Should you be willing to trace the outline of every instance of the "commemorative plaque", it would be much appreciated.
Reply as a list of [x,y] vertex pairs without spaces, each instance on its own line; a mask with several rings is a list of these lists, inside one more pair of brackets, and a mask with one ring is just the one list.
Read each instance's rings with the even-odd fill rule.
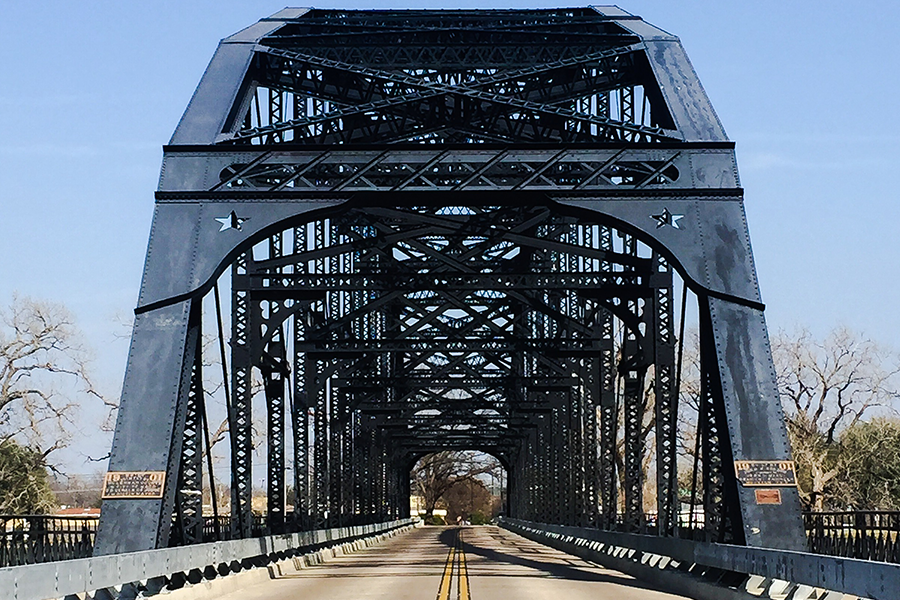
[[744,460],[734,462],[737,479],[744,487],[759,487],[796,486],[795,470],[793,461],[752,461]]
[[108,472],[105,478],[102,495],[102,499],[137,499],[141,498],[152,499],[158,499],[163,497],[165,471],[144,471],[142,472]]
[[755,489],[755,497],[757,505],[782,505],[782,498],[780,489],[775,488],[773,489]]

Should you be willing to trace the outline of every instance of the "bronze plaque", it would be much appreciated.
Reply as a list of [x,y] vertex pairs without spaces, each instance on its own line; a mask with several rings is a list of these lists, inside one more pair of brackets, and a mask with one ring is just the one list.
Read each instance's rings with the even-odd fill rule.
[[103,499],[116,499],[137,498],[158,499],[163,497],[165,471],[145,471],[143,472],[108,472],[105,478],[102,496]]
[[752,487],[791,486],[796,486],[796,479],[793,461],[744,461],[734,461],[737,478],[743,486]]
[[778,489],[756,489],[755,492],[756,505],[781,505],[782,503],[781,491]]

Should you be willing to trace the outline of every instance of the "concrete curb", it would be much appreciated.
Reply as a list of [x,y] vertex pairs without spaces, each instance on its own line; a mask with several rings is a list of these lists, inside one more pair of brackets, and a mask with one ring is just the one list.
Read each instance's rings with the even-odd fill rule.
[[187,583],[184,587],[174,590],[163,590],[158,594],[150,597],[168,600],[217,600],[223,596],[237,592],[249,586],[289,576],[303,570],[329,562],[339,557],[351,554],[382,543],[390,538],[413,529],[416,525],[409,525],[391,531],[337,545],[272,563],[264,567],[256,567],[194,584]]
[[510,531],[533,541],[592,562],[627,574],[643,582],[656,586],[662,590],[697,600],[759,600],[760,596],[743,591],[730,588],[702,579],[693,574],[669,568],[670,559],[648,562],[643,562],[634,558],[637,553],[625,551],[612,553],[603,552],[548,537],[515,527],[504,526]]

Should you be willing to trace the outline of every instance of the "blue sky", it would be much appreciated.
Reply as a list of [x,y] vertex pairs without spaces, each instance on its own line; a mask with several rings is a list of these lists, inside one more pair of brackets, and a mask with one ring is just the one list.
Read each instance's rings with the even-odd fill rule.
[[[900,96],[900,59],[895,40],[900,27],[900,7],[895,2],[864,0],[851,3],[819,0],[733,2],[652,0],[621,1],[619,6],[680,37],[730,137],[736,141],[750,229],[770,330],[806,326],[819,335],[844,323],[888,345],[900,346],[900,313],[895,309],[900,260],[897,238],[900,215],[896,183],[900,133],[894,121]],[[0,1],[0,257],[0,304],[8,304],[13,292],[66,303],[95,351],[94,370],[102,388],[114,395],[121,385],[128,345],[124,326],[137,298],[163,144],[169,139],[219,39],[281,9],[285,1],[124,2]],[[396,4],[357,1],[352,8],[537,7],[549,4],[472,2]],[[98,437],[78,452],[102,454],[109,441]],[[351,7],[350,3],[321,3],[318,7]],[[66,460],[77,471],[80,453]]]

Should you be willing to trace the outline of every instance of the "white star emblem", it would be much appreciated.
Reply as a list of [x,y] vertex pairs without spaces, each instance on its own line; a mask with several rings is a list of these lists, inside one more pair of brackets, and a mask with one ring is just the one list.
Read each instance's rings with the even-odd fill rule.
[[220,232],[229,229],[242,230],[242,224],[250,218],[244,217],[238,217],[235,211],[231,211],[231,213],[224,217],[214,219],[221,224]]
[[657,229],[667,225],[672,227],[675,229],[682,229],[677,222],[685,216],[673,214],[666,208],[664,208],[662,213],[657,215],[652,215],[651,218],[657,221]]

